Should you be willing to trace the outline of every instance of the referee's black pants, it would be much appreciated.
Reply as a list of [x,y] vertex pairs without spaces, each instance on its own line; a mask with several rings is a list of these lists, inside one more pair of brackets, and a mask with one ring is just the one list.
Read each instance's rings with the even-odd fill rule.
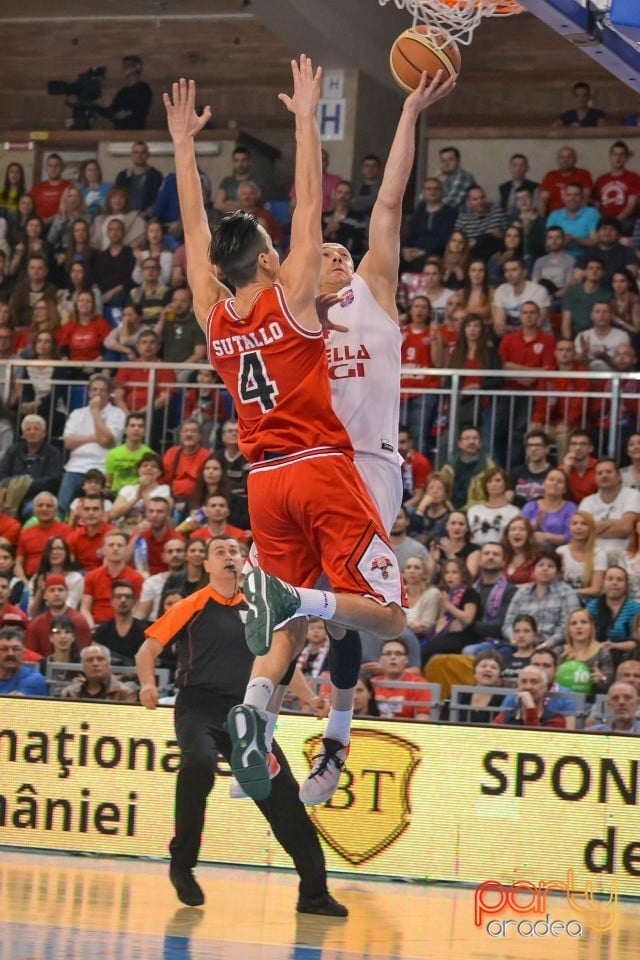
[[[178,868],[192,868],[196,866],[204,825],[207,798],[214,784],[218,753],[229,762],[231,753],[231,741],[223,727],[228,711],[239,702],[237,697],[217,695],[202,689],[188,687],[180,691],[175,705],[175,731],[182,754],[181,766],[177,777],[175,801],[175,835],[170,843],[171,863]],[[272,790],[268,799],[256,804],[269,823],[277,840],[292,859],[300,877],[299,892],[302,897],[318,897],[327,891],[325,858],[314,827],[298,795],[298,785],[280,748],[274,740],[272,749],[280,764],[281,771],[272,781]]]

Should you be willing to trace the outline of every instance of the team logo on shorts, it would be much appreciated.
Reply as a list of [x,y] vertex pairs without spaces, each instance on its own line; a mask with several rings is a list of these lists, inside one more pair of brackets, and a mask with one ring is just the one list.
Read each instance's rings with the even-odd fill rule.
[[344,308],[348,306],[354,302],[355,297],[352,289],[350,287],[343,295],[339,304],[340,308]]
[[392,567],[393,565],[392,561],[386,556],[379,556],[374,558],[371,564],[371,571],[380,571],[384,580],[388,580],[389,576],[388,568]]

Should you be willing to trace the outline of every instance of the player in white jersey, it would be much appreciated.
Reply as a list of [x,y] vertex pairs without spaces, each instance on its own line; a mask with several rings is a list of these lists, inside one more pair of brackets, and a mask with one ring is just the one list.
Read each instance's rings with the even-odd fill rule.
[[[456,84],[453,78],[443,81],[442,70],[429,86],[424,73],[419,87],[406,98],[386,164],[382,183],[370,218],[369,247],[356,272],[349,252],[339,244],[323,244],[318,303],[320,312],[327,312],[327,343],[333,407],[347,429],[356,455],[356,464],[379,511],[385,527],[389,531],[401,504],[402,486],[397,442],[400,398],[400,351],[401,337],[395,298],[399,266],[402,201],[415,156],[415,127],[422,110],[449,94]],[[331,708],[321,751],[300,791],[301,800],[312,805],[325,802],[335,792],[348,751],[354,694],[361,662],[360,635],[350,630],[330,646],[330,668],[332,683]],[[276,689],[267,708],[267,750],[273,733],[282,698],[293,668]],[[292,659],[301,652],[285,629],[274,634],[272,644],[290,643]],[[257,680],[265,674],[262,657],[257,657],[251,676]],[[242,795],[234,782],[230,795]]]

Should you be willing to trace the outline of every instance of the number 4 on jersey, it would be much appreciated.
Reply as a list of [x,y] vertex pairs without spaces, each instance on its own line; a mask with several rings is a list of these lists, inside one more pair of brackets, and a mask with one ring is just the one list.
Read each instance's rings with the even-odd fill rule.
[[256,351],[243,354],[239,377],[239,392],[241,399],[245,402],[257,401],[260,405],[262,411],[267,412],[275,407],[275,399],[279,393],[276,383],[269,378],[260,352]]

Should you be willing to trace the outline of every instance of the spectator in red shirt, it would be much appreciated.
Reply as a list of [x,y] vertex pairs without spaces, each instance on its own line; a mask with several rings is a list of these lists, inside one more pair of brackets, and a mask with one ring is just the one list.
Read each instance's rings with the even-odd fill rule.
[[131,563],[134,553],[136,540],[141,537],[146,541],[148,549],[148,568],[151,575],[162,573],[169,569],[164,553],[165,546],[168,541],[174,539],[185,539],[170,525],[171,507],[166,498],[158,497],[151,497],[146,503],[145,518],[138,523],[131,531],[127,552],[127,558]]
[[[439,398],[438,394],[425,394],[410,392],[419,389],[437,388],[440,384],[438,378],[425,374],[404,373],[401,379],[401,397],[403,417],[421,454],[429,447],[431,430],[437,414]],[[433,336],[439,336],[436,325],[431,323],[431,307],[428,297],[419,294],[412,299],[409,311],[409,322],[402,330],[401,360],[403,368],[427,368],[433,366],[432,357]]]
[[246,543],[247,539],[245,532],[241,529],[227,523],[230,512],[229,500],[221,494],[211,494],[206,499],[204,509],[207,519],[207,524],[191,534],[191,539],[200,539],[207,541],[215,536],[225,535],[232,537],[242,543]]
[[9,602],[9,597],[11,590],[11,575],[7,573],[0,573],[0,626],[5,616],[10,615],[16,624],[26,627],[30,620],[23,611]]
[[103,562],[103,542],[106,534],[116,528],[107,522],[101,494],[85,494],[79,509],[79,514],[84,523],[71,532],[67,540],[72,555],[81,570],[87,572],[101,566]]
[[382,717],[414,719],[424,721],[429,720],[431,694],[429,690],[421,689],[415,690],[383,686],[388,681],[401,681],[408,684],[424,682],[421,676],[408,669],[408,649],[404,640],[400,638],[386,641],[381,647],[380,662],[382,673],[373,677],[375,696]]
[[564,457],[560,468],[566,472],[568,482],[567,499],[579,504],[585,497],[597,492],[597,486],[595,480],[595,473],[596,459],[591,456],[594,448],[592,439],[588,431],[579,428],[572,431],[569,435],[568,451]]
[[[116,404],[128,414],[133,412],[145,415],[147,410],[148,396],[148,387],[151,371],[150,367],[139,367],[132,364],[119,368],[114,381]],[[150,441],[152,449],[160,449],[162,437],[163,415],[175,390],[168,386],[177,383],[173,370],[163,369],[156,369],[154,373],[155,383],[153,395],[153,411]],[[159,360],[160,339],[153,329],[144,329],[137,335],[136,348],[141,362],[148,364],[157,364]]]
[[[75,319],[62,327],[58,334],[59,347],[64,348],[70,360],[75,361],[84,361],[92,364],[96,361],[102,359],[104,350],[104,341],[111,332],[111,326],[104,317],[97,315],[95,297],[92,290],[80,292],[77,296],[74,313]],[[92,367],[86,371],[78,369],[78,379],[83,379],[87,372],[94,372]]]
[[44,599],[47,608],[45,612],[34,618],[27,628],[25,639],[25,646],[44,657],[49,655],[53,650],[50,639],[52,622],[55,618],[64,616],[73,622],[76,638],[80,648],[89,645],[91,641],[91,628],[89,623],[83,615],[67,605],[68,589],[64,574],[48,574],[45,580]]
[[[521,328],[505,335],[500,342],[498,352],[504,370],[522,371],[532,369],[552,369],[555,362],[554,352],[555,344],[553,336],[540,330],[540,308],[532,301],[525,301],[520,308],[520,318]],[[512,442],[511,461],[516,464],[524,461],[523,437],[527,430],[529,419],[529,396],[521,395],[498,400],[496,435],[496,454],[500,462],[506,462],[507,445],[510,437]],[[505,391],[529,391],[537,388],[538,377],[516,376],[505,381]]]
[[81,602],[80,611],[92,627],[113,617],[112,599],[113,585],[116,580],[125,580],[133,586],[136,598],[139,598],[143,582],[142,576],[132,567],[126,563],[128,544],[128,538],[123,532],[115,530],[105,535],[103,545],[104,557],[103,566],[89,572],[85,580],[85,591]]
[[577,154],[574,148],[567,146],[562,146],[557,152],[557,169],[549,171],[544,176],[540,189],[540,216],[546,216],[551,212],[565,207],[565,189],[569,184],[578,183],[583,186],[583,203],[588,204],[592,188],[592,177],[588,170],[576,167]]
[[[558,376],[551,378],[541,378],[538,384],[539,391],[548,391],[552,396],[536,398],[532,416],[531,429],[539,428],[544,430],[555,440],[558,458],[562,460],[567,452],[569,431],[580,426],[583,421],[587,401],[583,397],[569,394],[590,392],[591,383],[588,378],[582,379]],[[579,372],[587,372],[587,368],[576,360],[574,342],[570,339],[561,338],[555,343],[555,369],[558,373]]]
[[55,519],[58,505],[57,497],[44,490],[33,499],[33,515],[37,520],[38,524],[22,529],[18,542],[17,551],[17,559],[27,577],[31,577],[38,569],[40,558],[46,544],[50,537],[59,536],[66,540],[72,529],[65,523]]
[[176,510],[184,509],[187,499],[194,490],[201,468],[210,455],[212,451],[202,446],[202,430],[200,422],[193,417],[183,422],[180,432],[180,443],[169,448],[163,458],[165,478],[171,489],[176,499]]
[[398,433],[398,451],[403,460],[401,468],[403,483],[403,503],[410,506],[416,504],[423,494],[424,485],[433,468],[428,458],[414,449],[413,439],[408,427],[400,425]]
[[53,153],[47,157],[46,164],[48,179],[34,183],[31,189],[31,195],[35,203],[37,215],[46,223],[50,223],[58,212],[61,197],[66,188],[73,185],[71,181],[61,178],[64,167],[63,161],[59,154]]
[[4,506],[6,491],[3,487],[0,491],[0,538],[9,541],[15,547],[17,546],[21,530],[21,526],[19,522],[5,513]]
[[637,204],[640,197],[640,175],[626,169],[626,165],[633,155],[625,141],[619,140],[612,144],[609,151],[610,170],[598,176],[594,188],[594,197],[603,216],[615,217],[621,222],[624,235],[630,236],[632,232],[637,210]]

